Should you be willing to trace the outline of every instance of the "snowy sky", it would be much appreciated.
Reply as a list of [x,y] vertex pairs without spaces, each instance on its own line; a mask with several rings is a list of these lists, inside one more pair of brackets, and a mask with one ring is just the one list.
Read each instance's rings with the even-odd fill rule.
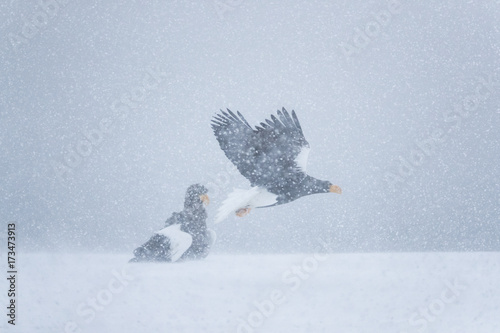
[[[161,0],[144,2],[92,1],[62,1],[42,9],[38,2],[13,0],[0,3],[0,217],[3,222],[17,221],[19,238],[25,250],[98,250],[129,251],[149,238],[173,212],[181,210],[186,187],[198,181],[210,188],[209,222],[218,235],[217,252],[282,252],[317,251],[318,238],[329,242],[333,251],[371,251],[500,250],[500,93],[500,1],[441,1],[437,3],[406,1],[199,1]],[[216,208],[233,188],[250,186],[230,165],[210,130],[210,119],[221,107],[241,111],[253,126],[281,107],[296,111],[310,146],[308,173],[343,187],[343,195],[313,195],[283,206],[257,210],[243,219],[231,218],[213,227]]]

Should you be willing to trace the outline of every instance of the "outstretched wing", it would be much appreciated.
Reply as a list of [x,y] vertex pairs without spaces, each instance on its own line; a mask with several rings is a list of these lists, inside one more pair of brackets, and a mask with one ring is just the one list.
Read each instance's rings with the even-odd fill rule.
[[278,118],[274,116],[252,129],[241,113],[234,114],[230,109],[214,117],[212,121],[212,128],[221,148],[232,163],[237,167],[241,174],[249,180],[253,186],[263,186],[267,188],[279,187],[291,181],[301,181],[305,176],[305,166],[307,162],[307,156],[309,145],[304,136],[298,118],[293,110],[291,115],[284,108],[277,112]]

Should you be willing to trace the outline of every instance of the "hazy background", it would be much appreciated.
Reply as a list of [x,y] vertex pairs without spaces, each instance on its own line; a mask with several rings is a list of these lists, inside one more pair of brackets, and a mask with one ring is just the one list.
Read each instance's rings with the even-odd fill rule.
[[[425,2],[401,1],[389,19],[377,24],[374,17],[390,7],[386,1],[159,1],[75,1],[43,11],[36,1],[8,1],[0,4],[0,217],[4,225],[16,220],[22,250],[131,251],[150,237],[174,211],[181,211],[186,187],[198,181],[210,187],[209,221],[218,235],[217,252],[311,252],[320,249],[320,239],[328,242],[332,251],[439,251],[500,250],[500,103],[500,3],[496,1],[457,1]],[[244,219],[231,218],[213,227],[216,209],[232,188],[249,186],[243,177],[230,167],[211,131],[210,119],[221,107],[241,111],[252,126],[282,107],[296,111],[311,147],[308,173],[343,187],[343,195],[313,195],[283,206],[254,211]],[[85,133],[99,128],[104,118],[113,124],[76,167],[68,167],[65,159],[85,138]],[[132,108],[112,108],[113,103],[141,88],[150,68],[161,74],[158,87],[148,90]],[[437,129],[446,134],[430,155],[418,155],[417,142],[430,139]],[[485,96],[462,115],[453,107],[478,92]],[[345,48],[362,42],[361,30],[373,35],[352,55]],[[400,165],[417,155],[421,156],[409,175]],[[391,173],[402,178],[394,188],[385,179]],[[71,172],[58,177],[54,166],[66,165]],[[38,19],[39,28],[28,30],[33,19]],[[480,78],[495,82],[487,90]]]

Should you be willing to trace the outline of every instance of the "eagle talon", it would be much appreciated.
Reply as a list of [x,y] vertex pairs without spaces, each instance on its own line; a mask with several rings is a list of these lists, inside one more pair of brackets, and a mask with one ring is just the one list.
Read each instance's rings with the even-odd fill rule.
[[236,215],[239,217],[243,217],[247,215],[251,210],[251,208],[241,208],[236,211]]

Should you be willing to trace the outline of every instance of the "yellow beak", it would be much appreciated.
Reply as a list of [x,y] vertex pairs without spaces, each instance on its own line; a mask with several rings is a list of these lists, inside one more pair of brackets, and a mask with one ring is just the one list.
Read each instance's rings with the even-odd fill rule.
[[330,185],[329,190],[329,192],[340,194],[342,193],[342,191],[340,187],[336,185]]
[[207,194],[202,194],[201,196],[200,194],[200,199],[206,207],[210,202],[210,200]]

